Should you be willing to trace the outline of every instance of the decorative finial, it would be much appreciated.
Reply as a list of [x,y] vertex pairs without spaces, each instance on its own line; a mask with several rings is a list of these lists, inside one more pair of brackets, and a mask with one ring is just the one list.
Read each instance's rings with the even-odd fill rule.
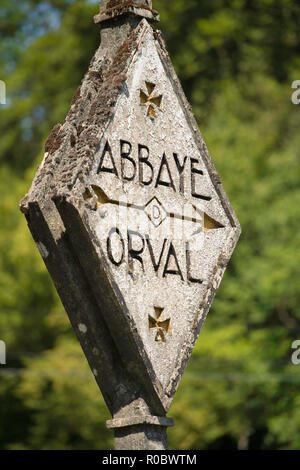
[[158,12],[152,9],[152,0],[140,0],[136,2],[131,0],[100,0],[100,13],[94,17],[94,22],[97,24],[117,17],[126,14],[131,14],[143,17],[151,21],[160,21],[159,14]]

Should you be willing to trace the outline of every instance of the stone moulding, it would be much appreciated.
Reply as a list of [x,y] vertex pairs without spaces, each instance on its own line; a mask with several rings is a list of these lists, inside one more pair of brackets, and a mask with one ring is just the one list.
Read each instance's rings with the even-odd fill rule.
[[112,420],[107,421],[107,428],[109,429],[122,428],[131,426],[135,426],[141,424],[153,425],[155,426],[170,427],[174,426],[174,419],[164,417],[148,416],[132,416],[127,418],[123,418]]
[[111,20],[119,16],[126,14],[132,14],[146,18],[150,21],[160,22],[159,13],[145,4],[131,1],[125,1],[113,6],[109,7],[110,2],[107,3],[108,8],[98,14],[94,16],[95,25],[106,21]]

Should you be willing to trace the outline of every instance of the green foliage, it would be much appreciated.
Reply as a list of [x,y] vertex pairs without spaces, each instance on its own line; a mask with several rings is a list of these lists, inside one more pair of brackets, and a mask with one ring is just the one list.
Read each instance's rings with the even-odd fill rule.
[[25,449],[84,449],[113,448],[111,433],[106,431],[105,420],[110,417],[103,401],[99,397],[99,391],[77,341],[73,337],[68,339],[62,338],[57,341],[56,348],[44,352],[42,356],[33,360],[27,360],[22,380],[15,394],[22,399],[26,407],[33,411],[32,418],[32,427],[27,439],[21,443],[14,444],[9,447],[17,450],[21,446]]
[[[194,109],[203,134],[223,183],[243,227],[243,235],[224,278],[174,401],[170,415],[175,418],[177,426],[169,431],[170,447],[179,449],[254,448],[300,448],[299,427],[300,423],[299,398],[300,368],[291,364],[291,343],[299,338],[300,302],[299,282],[300,240],[298,228],[300,199],[299,178],[300,136],[299,108],[291,104],[291,81],[300,78],[299,33],[300,6],[297,0],[206,0],[154,0],[154,7],[160,10],[163,28],[176,69]],[[0,368],[0,449],[107,449],[112,447],[112,435],[104,428],[108,413],[52,284],[18,208],[18,200],[26,193],[41,157],[43,144],[53,125],[64,120],[71,99],[99,42],[99,30],[91,24],[97,6],[87,1],[56,0],[27,2],[4,1],[1,9],[0,52],[1,79],[7,80],[9,104],[0,108],[0,225],[0,338],[7,342],[8,366]]]

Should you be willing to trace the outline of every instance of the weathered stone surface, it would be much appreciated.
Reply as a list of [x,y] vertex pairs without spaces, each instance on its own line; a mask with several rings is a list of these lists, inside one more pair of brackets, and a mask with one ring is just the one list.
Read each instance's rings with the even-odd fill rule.
[[[145,19],[121,13],[113,26],[108,22],[104,23],[101,44],[80,87],[74,95],[69,113],[63,125],[56,125],[45,145],[45,156],[29,192],[22,202],[21,206],[45,263],[53,279],[109,408],[114,417],[114,422],[148,416],[164,416],[168,410],[184,369],[240,234],[240,226],[225,194],[204,142],[173,68],[160,33],[153,30]],[[114,431],[124,437],[140,433],[140,426],[149,427],[149,443],[153,432],[162,437],[166,432],[159,423],[145,422],[127,425],[130,429]],[[107,2],[102,2],[101,7],[108,8]]]

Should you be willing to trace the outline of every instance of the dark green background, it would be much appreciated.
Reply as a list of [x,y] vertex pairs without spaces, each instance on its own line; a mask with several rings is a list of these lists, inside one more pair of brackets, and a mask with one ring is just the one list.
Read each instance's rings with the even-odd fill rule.
[[[300,78],[300,0],[154,0],[154,6],[161,14],[161,28],[166,38],[171,56],[186,93],[193,106],[200,127],[229,197],[243,227],[243,234],[222,283],[169,413],[178,425],[169,431],[170,449],[300,449],[300,367],[291,364],[292,342],[300,338],[300,313],[299,266],[300,262],[299,207],[300,106],[291,104],[291,82]],[[34,1],[0,0],[0,78],[7,82],[8,104],[0,107],[0,338],[7,343],[7,366],[0,367],[0,449],[112,449],[112,434],[104,428],[108,412],[44,266],[18,208],[18,202],[27,190],[43,154],[43,145],[53,125],[64,120],[72,97],[99,43],[99,30],[91,21],[98,8],[95,2],[66,0]]]

